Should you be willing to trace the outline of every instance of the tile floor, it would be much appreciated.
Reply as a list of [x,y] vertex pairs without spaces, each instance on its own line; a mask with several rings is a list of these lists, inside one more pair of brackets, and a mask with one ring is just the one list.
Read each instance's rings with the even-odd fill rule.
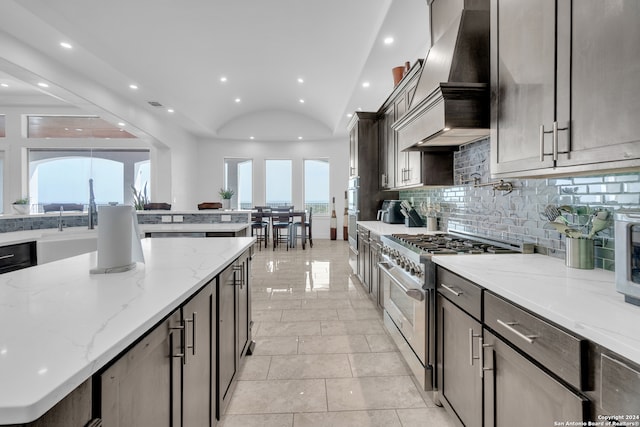
[[253,261],[252,282],[253,337],[256,342],[254,355],[247,357],[245,367],[239,374],[238,383],[220,427],[303,427],[314,426],[444,427],[455,426],[444,410],[436,406],[418,390],[394,343],[385,332],[380,314],[359,283],[353,281],[348,260],[348,245],[345,241],[315,240],[313,248],[287,250],[281,249],[256,251]]

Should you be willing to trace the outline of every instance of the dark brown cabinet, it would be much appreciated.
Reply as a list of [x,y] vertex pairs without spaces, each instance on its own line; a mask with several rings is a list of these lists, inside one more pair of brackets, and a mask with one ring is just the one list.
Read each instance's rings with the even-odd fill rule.
[[101,375],[101,415],[104,426],[124,426],[144,425],[182,427],[212,425],[211,403],[212,399],[211,374],[212,346],[211,324],[212,318],[212,302],[216,292],[213,283],[209,283],[181,307],[144,337]]
[[36,265],[37,252],[36,247],[36,241],[28,242],[4,246],[0,247],[0,274]]
[[584,0],[577,7],[569,0],[537,0],[524,3],[516,0],[492,0],[491,4],[492,154],[492,174],[496,176],[529,176],[574,173],[640,166],[640,122],[636,119],[640,106],[640,80],[636,78],[640,68],[640,30],[637,25],[640,15],[640,4],[634,0],[622,0],[615,4],[594,0]]
[[482,382],[479,355],[482,332],[482,325],[479,319],[481,307],[481,288],[439,267],[438,272],[437,321],[438,351],[437,380],[440,401],[459,422],[468,427],[482,426]]
[[217,361],[217,409],[216,413],[218,420],[225,413],[237,381],[237,375],[251,346],[250,284],[250,254],[248,250],[218,276],[218,296],[217,301],[218,313],[217,336],[217,348],[218,352]]

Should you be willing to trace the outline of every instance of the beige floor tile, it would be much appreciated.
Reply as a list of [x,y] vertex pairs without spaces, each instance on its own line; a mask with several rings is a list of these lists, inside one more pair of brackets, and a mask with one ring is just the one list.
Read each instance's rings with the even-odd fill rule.
[[359,299],[351,298],[350,301],[352,307],[357,309],[362,308],[375,308],[375,304],[371,299],[367,298],[363,298]]
[[456,425],[452,419],[443,408],[424,408],[422,409],[399,409],[396,411],[402,423],[402,427],[456,427]]
[[238,381],[237,385],[227,410],[227,414],[255,414],[278,413],[309,412],[322,412],[327,411],[327,404],[325,384],[325,379],[311,379],[309,380],[280,380],[258,381]]
[[371,411],[350,411],[338,412],[316,413],[298,413],[294,414],[294,427],[403,427],[400,423],[398,416],[394,410],[373,410]]
[[299,341],[298,354],[319,354],[342,353],[352,353],[369,352],[369,347],[366,338],[362,335],[347,335],[343,336],[303,336],[299,337]]
[[352,307],[351,306],[350,300],[346,300],[344,299],[340,300],[330,299],[307,299],[301,301],[301,309],[340,309]]
[[293,427],[293,414],[259,414],[257,415],[225,415],[217,427]]
[[317,298],[317,291],[307,291],[306,288],[288,288],[286,289],[273,289],[272,293],[271,300],[298,300],[313,299]]
[[321,335],[320,326],[320,321],[301,321],[299,322],[261,322],[258,330],[256,334],[257,337],[262,336],[290,336],[313,335]]
[[328,291],[318,291],[316,296],[320,299],[358,299],[367,298],[366,296],[358,291],[354,290],[344,291],[330,290],[332,291],[326,290]]
[[254,337],[256,344],[252,355],[276,355],[297,354],[298,350],[298,337]]
[[271,356],[263,356],[253,355],[246,358],[245,363],[240,372],[238,378],[241,380],[262,380],[267,379],[267,375],[269,371],[269,367],[271,362]]
[[375,319],[379,320],[381,317],[381,312],[374,308],[350,308],[346,309],[338,309],[337,311],[339,320],[343,321],[352,320],[358,320]]
[[258,310],[252,309],[252,318],[255,322],[272,321],[270,322],[282,321],[282,310]]
[[262,300],[252,301],[252,310],[273,310],[292,309],[296,309],[301,307],[301,300]]
[[338,315],[336,309],[296,309],[294,310],[284,310],[283,315],[281,320],[285,322],[288,321],[301,321],[324,320],[338,320]]
[[335,321],[321,321],[322,335],[363,335],[385,334],[382,322],[378,320],[372,319],[370,320]]
[[394,342],[388,335],[384,334],[380,334],[378,335],[366,335],[366,339],[369,345],[371,352],[388,352],[397,351],[398,349]]
[[410,371],[407,369],[406,364],[399,352],[390,352],[386,353],[369,353],[349,354],[349,359],[354,377],[387,376],[394,376],[411,375]]
[[407,376],[397,377],[370,377],[343,379],[326,379],[328,405],[329,411],[361,410],[372,409],[422,408],[426,406],[425,403],[411,379]]
[[349,360],[346,354],[316,354],[313,355],[272,356],[271,364],[268,374],[268,379],[299,379],[322,378],[343,378],[352,376]]

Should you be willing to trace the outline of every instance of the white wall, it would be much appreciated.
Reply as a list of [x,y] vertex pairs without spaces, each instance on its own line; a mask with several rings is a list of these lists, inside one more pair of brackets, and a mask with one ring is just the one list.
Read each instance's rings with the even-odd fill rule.
[[[218,190],[224,186],[224,158],[253,158],[253,205],[260,205],[265,203],[265,159],[291,159],[293,164],[293,202],[295,206],[303,206],[303,159],[325,158],[329,160],[330,174],[330,196],[336,197],[336,212],[338,219],[338,239],[342,238],[344,199],[348,178],[348,138],[314,141],[278,142],[205,140],[199,142],[197,160],[198,182],[196,194],[199,201],[219,201]],[[313,216],[313,238],[329,238],[329,217]]]

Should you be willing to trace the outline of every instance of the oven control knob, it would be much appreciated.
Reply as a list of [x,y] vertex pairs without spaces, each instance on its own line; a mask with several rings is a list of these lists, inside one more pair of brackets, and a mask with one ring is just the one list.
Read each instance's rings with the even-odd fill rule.
[[417,273],[415,264],[412,264],[409,270],[408,270],[410,274],[410,275],[415,276],[416,274]]

